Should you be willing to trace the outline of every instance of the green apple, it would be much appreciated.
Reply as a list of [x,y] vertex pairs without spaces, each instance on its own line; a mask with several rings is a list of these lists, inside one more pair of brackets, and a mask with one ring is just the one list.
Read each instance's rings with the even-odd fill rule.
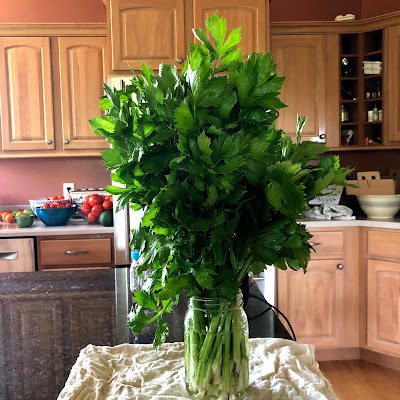
[[26,209],[22,211],[25,212],[23,213],[30,215],[34,215],[34,212],[30,209]]

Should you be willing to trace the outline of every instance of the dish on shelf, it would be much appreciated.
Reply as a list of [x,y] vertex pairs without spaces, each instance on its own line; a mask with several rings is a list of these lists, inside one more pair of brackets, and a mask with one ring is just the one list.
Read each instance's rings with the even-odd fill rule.
[[384,219],[390,219],[394,217],[400,209],[400,193],[395,195],[357,195],[358,200],[361,208],[369,218]]

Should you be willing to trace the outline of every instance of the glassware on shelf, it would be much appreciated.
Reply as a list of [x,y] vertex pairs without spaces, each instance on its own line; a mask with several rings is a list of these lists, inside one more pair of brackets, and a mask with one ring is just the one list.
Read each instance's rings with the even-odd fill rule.
[[343,103],[341,106],[341,122],[348,122],[350,118],[349,117],[349,112],[345,105]]

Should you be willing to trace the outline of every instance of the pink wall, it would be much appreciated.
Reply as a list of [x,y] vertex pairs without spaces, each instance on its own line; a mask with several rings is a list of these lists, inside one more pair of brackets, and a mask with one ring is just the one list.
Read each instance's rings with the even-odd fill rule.
[[[355,14],[357,19],[360,19],[361,13],[361,0],[338,0],[334,1],[322,0],[272,0],[270,4],[270,20],[274,22],[279,21],[332,21],[337,15],[350,13]],[[388,2],[391,0],[385,0]]]
[[8,0],[0,0],[0,23],[9,22],[39,23],[46,22],[106,22],[106,15],[105,8],[101,0]]
[[90,158],[61,158],[53,159],[49,158],[21,159],[10,160],[0,159],[0,206],[16,204],[29,204],[28,200],[42,197],[62,195],[62,183],[74,183],[76,189],[92,187],[93,188],[104,187],[110,184],[110,172],[106,171],[101,158],[96,159]]
[[361,0],[361,12],[363,18],[368,18],[388,13],[396,11],[400,11],[400,0]]

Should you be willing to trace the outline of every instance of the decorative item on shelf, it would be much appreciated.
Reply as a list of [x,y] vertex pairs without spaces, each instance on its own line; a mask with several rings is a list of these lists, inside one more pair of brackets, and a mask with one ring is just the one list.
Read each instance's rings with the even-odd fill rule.
[[[275,129],[275,121],[284,105],[278,98],[284,79],[276,75],[276,65],[269,54],[253,53],[243,62],[243,52],[236,47],[241,40],[240,27],[227,34],[227,21],[215,14],[205,21],[210,37],[201,29],[192,30],[201,44],[191,44],[181,73],[172,65],[161,64],[157,75],[149,66],[142,64],[141,74],[132,75],[132,82],[119,91],[104,85],[106,95],[100,101],[106,115],[93,118],[90,122],[96,134],[106,137],[112,147],[102,153],[105,164],[112,172],[113,179],[124,187],[110,186],[106,191],[119,195],[119,206],[130,203],[132,209],[144,211],[140,226],[133,233],[132,246],[140,251],[138,274],[149,270],[149,275],[142,290],[134,291],[134,305],[128,316],[128,326],[138,334],[147,325],[156,321],[157,325],[153,345],[157,349],[168,337],[168,325],[163,319],[163,313],[172,311],[184,290],[190,300],[186,329],[185,358],[188,386],[195,399],[240,399],[249,382],[248,353],[248,328],[240,307],[240,288],[244,277],[251,272],[256,276],[264,271],[266,265],[305,271],[310,258],[310,235],[305,226],[297,222],[307,203],[330,184],[342,184],[350,170],[340,167],[337,155],[321,155],[329,150],[325,143],[301,141],[301,133],[306,121],[305,117],[298,117],[295,142],[281,130]],[[197,305],[204,298],[203,307]]]
[[375,83],[376,95],[377,98],[382,98],[382,83],[381,79],[377,79]]
[[341,106],[341,122],[348,122],[350,119],[349,112],[347,108],[343,103]]
[[353,141],[354,130],[350,129],[348,130],[342,130],[341,133],[341,145],[351,145]]
[[376,122],[379,120],[379,112],[377,106],[375,105],[372,111],[373,113],[373,121]]
[[344,100],[357,100],[357,97],[353,95],[350,91],[344,89],[342,85],[341,90],[341,99]]
[[382,110],[378,110],[378,121],[382,121]]
[[364,74],[367,75],[377,74],[381,74],[382,70],[382,62],[380,61],[363,61],[363,66]]
[[351,77],[355,76],[356,72],[356,70],[354,66],[352,66],[348,58],[344,57],[343,57],[341,61],[342,66],[341,67],[341,76],[344,77]]

